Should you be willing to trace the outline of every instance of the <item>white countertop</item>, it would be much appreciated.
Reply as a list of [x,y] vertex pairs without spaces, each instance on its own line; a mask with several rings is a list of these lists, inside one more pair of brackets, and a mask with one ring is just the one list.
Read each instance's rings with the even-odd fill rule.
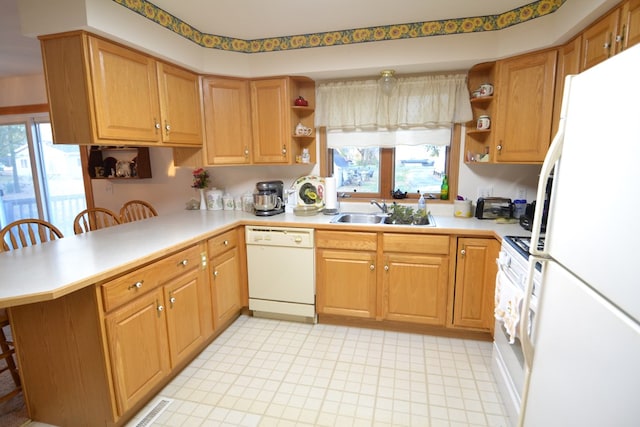
[[[320,214],[312,216],[298,216],[292,213],[286,213],[269,217],[261,217],[239,211],[204,211],[194,210],[159,216],[147,220],[124,224],[79,235],[66,236],[62,239],[8,252],[0,252],[0,308],[54,299],[126,271],[138,265],[149,262],[187,246],[205,240],[221,231],[243,224],[268,224],[272,226],[329,226],[332,216]],[[499,238],[508,235],[531,235],[517,224],[498,224],[494,221],[471,218],[457,218],[447,215],[434,215],[436,227],[354,224],[330,224],[333,229],[367,230],[400,232],[409,231],[430,234],[477,234],[494,235]]]

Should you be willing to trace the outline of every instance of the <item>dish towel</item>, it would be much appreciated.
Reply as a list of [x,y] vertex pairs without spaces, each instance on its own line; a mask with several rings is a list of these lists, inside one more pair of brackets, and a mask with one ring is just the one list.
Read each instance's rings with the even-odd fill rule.
[[510,344],[514,344],[515,338],[519,336],[518,329],[520,318],[521,305],[524,295],[523,291],[516,286],[506,277],[505,273],[499,270],[496,278],[495,301],[495,308],[494,313],[495,317],[504,327],[509,337]]

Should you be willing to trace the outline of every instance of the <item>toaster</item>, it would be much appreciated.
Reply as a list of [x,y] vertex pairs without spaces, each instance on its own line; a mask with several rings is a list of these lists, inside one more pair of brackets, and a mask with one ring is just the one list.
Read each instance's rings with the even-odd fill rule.
[[477,200],[475,216],[479,219],[513,218],[514,205],[511,200],[512,199],[499,197],[492,197],[488,198],[480,198]]

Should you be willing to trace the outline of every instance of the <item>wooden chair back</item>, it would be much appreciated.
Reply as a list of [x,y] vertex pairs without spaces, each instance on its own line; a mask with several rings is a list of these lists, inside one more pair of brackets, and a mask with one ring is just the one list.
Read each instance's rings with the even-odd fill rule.
[[156,209],[149,203],[141,200],[132,200],[125,203],[122,207],[120,211],[120,219],[122,223],[132,222],[134,221],[146,219],[151,217],[158,216]]
[[74,233],[78,234],[121,224],[119,215],[108,209],[98,207],[96,208],[88,208],[80,212],[75,218],[73,224]]
[[46,221],[32,218],[33,219],[24,219],[18,220],[6,225],[0,232],[0,242],[3,251],[13,250],[54,240],[58,238],[63,238],[62,232],[52,224]]

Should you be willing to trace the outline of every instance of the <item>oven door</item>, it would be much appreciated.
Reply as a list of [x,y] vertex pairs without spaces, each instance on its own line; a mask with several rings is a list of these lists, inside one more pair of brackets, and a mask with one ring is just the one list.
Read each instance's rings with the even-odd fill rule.
[[[525,363],[521,343],[517,335],[512,335],[515,328],[511,327],[511,335],[508,331],[508,323],[496,313],[496,320],[494,332],[494,343],[492,359],[492,369],[495,376],[499,391],[502,397],[511,426],[516,426],[519,415],[522,392],[524,388],[525,372]],[[503,263],[504,259],[498,259],[499,268],[496,280],[496,292],[501,290],[508,295],[513,295],[523,291],[518,282],[521,276],[511,263]],[[530,311],[530,317],[534,316],[535,304]],[[496,294],[496,304],[499,304],[499,296]],[[520,304],[513,308],[520,309]],[[515,327],[516,331],[520,328]]]

